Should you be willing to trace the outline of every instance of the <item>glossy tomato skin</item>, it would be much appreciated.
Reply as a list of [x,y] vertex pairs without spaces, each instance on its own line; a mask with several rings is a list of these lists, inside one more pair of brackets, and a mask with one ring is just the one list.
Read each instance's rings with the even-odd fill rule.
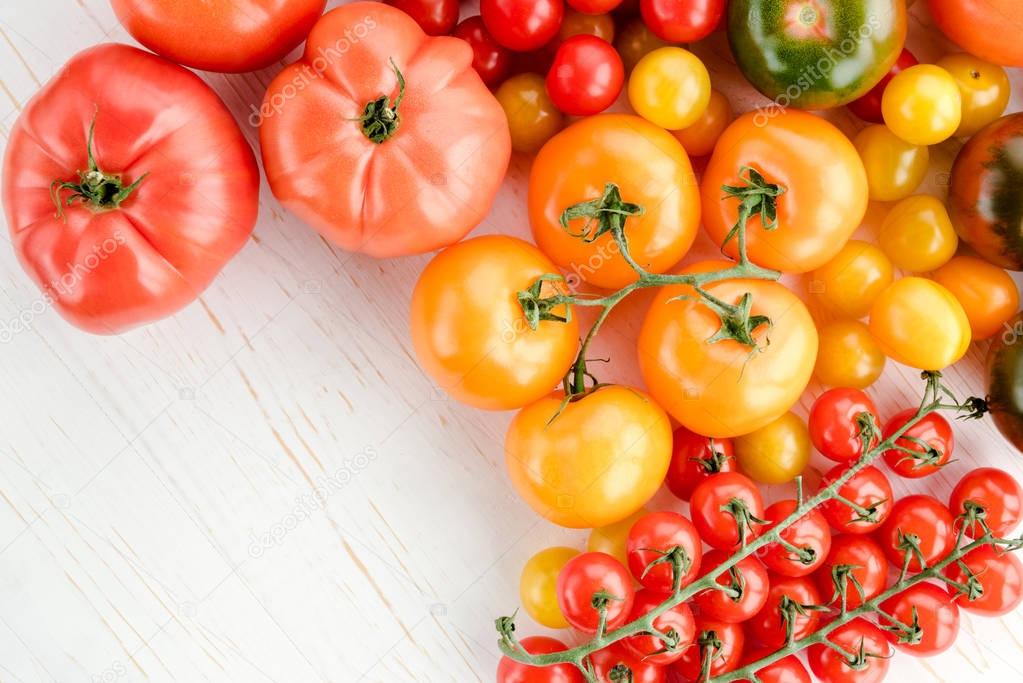
[[611,44],[605,40],[592,35],[576,35],[567,39],[558,47],[553,64],[546,78],[547,91],[555,105],[564,113],[576,116],[588,116],[599,113],[613,104],[622,90],[625,74],[621,59]]
[[930,12],[939,28],[952,40],[969,53],[996,64],[1007,66],[1023,66],[1023,45],[1014,38],[1023,26],[1023,6],[1015,0],[927,0]]
[[628,22],[616,33],[615,46],[623,61],[627,73],[630,73],[642,58],[654,50],[671,45],[673,43],[659,39],[639,17]]
[[960,237],[984,258],[998,266],[1015,271],[1023,270],[1023,197],[1016,191],[1018,179],[1023,172],[1023,160],[1014,152],[1023,142],[1023,112],[1000,118],[983,129],[967,142],[960,151],[952,167],[949,200],[950,217]]
[[[813,576],[824,604],[841,607],[841,601],[835,579],[834,569],[841,566],[848,567],[849,571],[842,581],[846,592],[846,605],[848,609],[854,609],[879,595],[885,590],[888,571],[888,563],[883,550],[871,536],[846,534],[840,534],[833,537],[830,551],[825,561]],[[862,597],[854,584],[853,577],[858,582],[863,592]]]
[[[784,186],[786,190],[777,200],[777,221],[785,230],[764,231],[759,216],[749,221],[747,233],[748,250],[751,260],[759,265],[789,273],[804,273],[822,266],[836,255],[859,226],[867,209],[867,177],[862,161],[849,139],[831,123],[817,116],[796,109],[772,113],[750,112],[736,119],[722,134],[711,157],[701,183],[705,227],[712,241],[720,245],[736,223],[740,202],[736,199],[722,199],[722,185],[739,185],[740,168],[744,166],[755,168],[768,182]],[[734,238],[724,250],[735,259],[737,246]]]
[[972,340],[988,339],[1005,330],[1005,326],[1020,308],[1019,290],[1014,280],[1005,270],[977,257],[962,255],[954,257],[930,275],[934,280],[951,292],[964,309],[970,325]]
[[666,683],[666,668],[639,658],[626,647],[616,643],[594,653],[590,658],[597,683],[618,683],[611,677],[615,672],[616,666],[622,665],[630,670],[632,674],[632,683]]
[[565,12],[564,0],[482,0],[480,4],[481,15],[488,30],[498,43],[514,51],[531,51],[539,49],[554,39],[558,32]]
[[624,624],[631,612],[635,594],[628,571],[614,558],[603,553],[586,552],[580,554],[568,561],[558,575],[557,584],[558,604],[569,625],[586,633],[595,633],[599,623],[599,613],[592,603],[595,593],[606,593],[614,598],[607,601],[607,630],[612,630]]
[[695,42],[709,36],[719,24],[724,14],[725,4],[724,0],[640,0],[640,10],[642,18],[656,36],[664,40],[674,42]]
[[696,595],[694,601],[701,615],[728,623],[741,623],[749,620],[761,611],[767,602],[770,588],[770,581],[767,569],[755,556],[749,556],[739,561],[731,570],[718,574],[716,568],[729,559],[729,553],[715,549],[706,554],[703,563],[702,576],[715,575],[716,582],[723,586],[731,586],[733,582],[733,571],[735,582],[742,586],[741,595],[736,599],[720,590],[707,590]]
[[[767,545],[761,558],[765,565],[774,572],[784,576],[797,577],[809,575],[826,560],[831,544],[831,534],[826,520],[818,509],[812,509],[794,523],[781,532],[781,538],[792,546],[807,551],[807,558],[800,558],[779,543]],[[764,518],[771,525],[764,529],[765,533],[787,518],[796,511],[798,505],[796,499],[777,501],[766,509]]]
[[[693,522],[697,529],[702,540],[712,547],[723,550],[729,550],[738,545],[740,538],[735,517],[721,508],[736,500],[743,501],[753,518],[763,519],[764,507],[761,495],[755,484],[744,475],[734,472],[728,472],[711,476],[695,488],[689,506]],[[760,525],[754,524],[752,529],[745,529],[745,537],[747,542],[753,539],[760,531]]]
[[581,13],[595,15],[607,13],[615,9],[622,4],[622,0],[567,0],[569,6]]
[[885,632],[872,623],[861,617],[835,629],[827,638],[848,653],[859,652],[861,648],[873,657],[866,657],[866,668],[856,669],[848,665],[846,657],[827,645],[812,645],[807,651],[807,657],[811,670],[816,677],[825,683],[881,683],[886,677],[890,664],[888,657],[890,649]]
[[939,60],[936,64],[950,73],[959,87],[962,103],[962,120],[956,132],[956,137],[970,137],[1003,115],[1011,95],[1012,88],[1008,75],[1003,68],[965,53],[947,55]]
[[[946,557],[954,547],[955,537],[953,518],[947,507],[939,501],[931,496],[919,494],[905,497],[896,502],[891,514],[877,534],[877,539],[892,565],[901,568],[905,560],[905,551],[899,547],[902,537],[913,536],[917,539],[924,562],[929,566]],[[918,572],[922,570],[919,557],[914,552],[908,565],[911,572]]]
[[[952,596],[943,587],[931,582],[923,582],[914,585],[894,596],[882,602],[881,606],[885,613],[893,617],[901,624],[912,624],[915,617],[922,631],[919,642],[899,642],[903,639],[896,633],[888,632],[889,639],[897,649],[919,657],[927,657],[939,654],[949,649],[954,643],[959,631],[960,616],[958,607]],[[883,616],[880,621],[881,625],[892,625]]]
[[413,18],[429,36],[449,35],[458,23],[459,11],[459,0],[386,0],[387,4],[391,5],[401,10]]
[[805,422],[793,412],[787,412],[779,418],[765,426],[746,435],[737,437],[734,442],[740,471],[756,481],[765,484],[782,484],[792,481],[806,469],[811,453],[809,434]]
[[[949,508],[954,516],[965,514],[968,502],[984,509],[984,522],[996,537],[1005,538],[1011,534],[1023,519],[1023,487],[1008,473],[1001,469],[987,467],[973,470],[965,475],[956,485],[950,496]],[[967,533],[972,536],[982,535],[982,531],[978,529],[968,528]]]
[[619,521],[634,513],[653,496],[663,481],[671,456],[671,427],[666,414],[648,395],[630,387],[611,385],[599,388],[581,399],[569,403],[555,420],[551,421],[561,406],[562,396],[559,392],[536,401],[519,412],[509,427],[505,443],[505,458],[512,484],[533,510],[556,524],[571,528],[595,528]]
[[[712,678],[734,670],[739,666],[745,644],[745,634],[741,624],[723,622],[700,614],[696,619],[696,641],[693,646],[686,649],[682,657],[670,667],[685,680],[697,683],[703,680],[701,676],[703,659],[706,655],[711,657],[710,673]],[[721,643],[721,648],[716,650],[704,649],[699,646],[699,640],[704,635],[716,637]]]
[[650,513],[645,507],[641,507],[637,512],[617,522],[595,528],[591,530],[587,540],[587,550],[594,552],[603,552],[612,556],[624,565],[628,567],[627,546],[628,535],[633,525],[641,518]]
[[[442,251],[425,267],[413,292],[410,314],[413,346],[420,365],[436,384],[457,400],[486,410],[507,410],[519,408],[543,398],[562,379],[575,358],[579,324],[574,319],[568,322],[541,321],[536,330],[530,329],[517,298],[517,293],[530,287],[542,274],[555,272],[555,266],[532,245],[508,236],[492,235],[467,240]],[[541,292],[546,294],[566,291],[560,282]]]
[[[810,676],[803,664],[796,656],[790,655],[760,669],[756,673],[758,680],[762,683],[812,683]],[[747,648],[742,659],[743,666],[760,660],[774,653],[777,649],[767,648],[758,648],[752,649]],[[749,683],[748,679],[742,679],[736,683]]]
[[[248,239],[258,214],[259,176],[254,156],[228,109],[207,85],[186,69],[154,55],[125,45],[105,44],[80,52],[27,104],[11,130],[3,166],[3,200],[12,243],[21,264],[63,318],[79,328],[97,334],[113,334],[172,315],[193,301]],[[99,171],[119,175],[125,186],[142,181],[119,207],[100,209],[81,201],[64,207],[60,218],[51,195],[51,182],[78,182],[78,170],[88,170],[88,131],[95,120],[94,153]],[[60,190],[61,203],[66,204],[71,191]]]
[[[497,683],[583,683],[583,676],[573,664],[561,664],[550,667],[530,667],[503,656],[499,663],[496,677]],[[566,650],[567,646],[559,640],[543,636],[531,636],[521,639],[520,644],[526,652],[536,655],[554,653]]]
[[[822,0],[810,3],[796,0],[731,0],[728,7],[728,33],[733,53],[742,73],[761,93],[782,105],[808,109],[825,109],[849,103],[870,91],[892,67],[902,50],[907,31],[906,4],[901,0],[861,0],[857,2]],[[819,64],[829,64],[827,71]]]
[[831,388],[842,387],[865,389],[871,385],[882,375],[886,362],[886,358],[865,324],[857,320],[836,320],[819,327],[820,346],[814,373],[817,379],[824,385]]
[[819,396],[812,406],[808,420],[811,439],[814,447],[826,457],[837,462],[852,462],[861,456],[863,448],[858,421],[862,415],[871,418],[876,425],[878,423],[877,410],[873,402],[864,392],[854,389],[839,388],[828,390]]
[[[118,18],[133,37],[148,48],[172,61],[198,69],[222,72],[246,72],[264,68],[281,59],[304,40],[325,8],[326,0],[263,0],[256,11],[232,0],[112,0],[111,4]],[[363,30],[372,28],[367,21]]]
[[[690,644],[695,636],[695,624],[693,615],[689,606],[683,603],[668,610],[653,620],[654,627],[662,633],[674,631],[678,639],[678,646],[669,652],[660,652],[665,649],[665,643],[658,637],[651,635],[634,636],[624,639],[623,644],[632,654],[648,663],[663,666],[678,660],[686,647]],[[636,592],[632,612],[627,621],[631,622],[644,616],[667,600],[670,594],[654,591],[644,588]]]
[[[932,412],[922,418],[911,427],[895,442],[896,446],[910,449],[920,454],[921,459],[902,451],[894,449],[887,450],[883,456],[888,467],[901,476],[907,478],[921,478],[934,473],[950,461],[954,448],[954,436],[951,425],[945,418],[936,412]],[[892,417],[884,425],[883,433],[885,440],[893,435],[915,416],[917,409],[912,408],[901,411]],[[928,445],[923,447],[920,442]]]
[[913,368],[940,371],[961,359],[968,349],[971,339],[970,324],[963,307],[949,291],[936,282],[919,277],[904,277],[894,282],[879,295],[872,305],[869,322],[870,331],[888,357]]
[[878,124],[883,123],[883,117],[881,109],[881,100],[886,86],[896,74],[919,63],[917,59],[909,50],[904,48],[896,61],[882,79],[865,95],[847,104],[849,110],[858,117],[865,121]]
[[496,91],[496,96],[507,116],[513,149],[519,153],[534,154],[564,126],[564,117],[548,96],[543,77],[532,73],[520,73],[505,80]]
[[520,575],[519,590],[520,601],[527,614],[540,625],[555,629],[568,627],[568,623],[561,612],[557,600],[557,578],[564,566],[572,559],[578,555],[579,551],[573,548],[556,546],[543,549],[532,556],[525,564]]
[[879,247],[871,243],[851,238],[833,258],[807,275],[809,294],[826,309],[848,319],[858,319],[867,315],[874,301],[894,279],[894,271],[891,261]]
[[673,455],[664,483],[674,495],[682,500],[689,501],[693,491],[703,480],[717,473],[735,471],[736,465],[732,439],[714,439],[699,435],[684,427],[680,427],[673,433]]
[[474,69],[487,86],[493,88],[501,84],[507,75],[511,66],[511,54],[509,50],[496,42],[487,30],[480,16],[478,15],[463,20],[455,27],[453,35],[467,42],[473,50],[473,56],[472,65]]
[[691,157],[705,157],[713,152],[720,137],[734,118],[732,106],[726,96],[719,91],[712,89],[710,93],[709,101],[703,112],[694,123],[685,128],[671,132],[678,139]]
[[[600,198],[608,181],[619,187],[623,201],[643,205],[644,214],[626,219],[625,228],[631,255],[651,272],[666,273],[688,252],[695,238],[700,219],[700,200],[693,170],[685,150],[670,134],[637,116],[618,114],[606,114],[577,121],[551,139],[538,153],[530,174],[528,196],[530,226],[536,244],[565,270],[599,287],[617,290],[638,278],[621,254],[609,232],[589,243],[568,233],[559,222],[564,210],[575,204]],[[582,230],[585,220],[570,223],[573,233]]]
[[[873,512],[872,520],[864,520],[851,508],[837,500],[826,501],[820,508],[832,527],[843,532],[851,534],[867,534],[879,528],[889,516],[894,502],[894,493],[888,477],[877,467],[867,466],[859,471],[838,489],[838,494],[845,499]],[[850,465],[840,463],[830,470],[821,481],[821,489],[825,488],[843,475]]]
[[[786,577],[778,575],[770,575],[770,588],[766,602],[762,608],[746,625],[748,634],[772,653],[786,644],[786,630],[780,605],[784,596],[799,606],[821,605],[821,595],[815,583],[808,577]],[[821,617],[821,612],[807,609],[804,614],[793,612],[793,639],[798,640],[814,632]]]
[[685,586],[693,582],[699,574],[702,563],[702,549],[701,540],[695,527],[691,521],[676,512],[660,511],[643,515],[630,529],[626,543],[628,566],[633,575],[644,587],[659,593],[671,593],[674,587],[674,572],[671,563],[661,563],[651,567],[653,563],[675,548],[681,548],[689,560],[689,567],[680,580],[680,586]]
[[[272,192],[284,205],[339,247],[381,258],[424,253],[457,242],[484,218],[504,177],[512,147],[504,111],[472,68],[473,51],[464,41],[446,36],[428,37],[409,15],[385,4],[360,2],[339,7],[324,15],[311,31],[303,58],[281,71],[271,84],[258,114],[263,162]],[[369,103],[383,96],[397,99],[399,88],[392,60],[408,83],[399,111],[399,123],[390,137],[376,144],[368,137],[359,121]],[[344,38],[358,24],[373,22],[372,38],[357,41]],[[349,46],[343,58],[332,61],[323,55],[337,54],[339,41]]]
[[[751,356],[749,348],[731,340],[710,344],[706,341],[720,330],[720,318],[705,305],[691,298],[696,295],[690,286],[662,287],[648,310],[639,337],[639,366],[650,392],[679,422],[690,430],[716,438],[728,438],[751,432],[772,422],[789,410],[803,392],[812,374],[818,343],[816,328],[804,304],[781,283],[758,280],[727,280],[706,284],[704,288],[714,296],[735,305],[747,292],[752,296],[752,315],[766,315],[775,323],[769,332],[763,325],[753,332],[760,349]],[[685,267],[683,273],[722,269],[722,262],[706,262]]]
[[[966,611],[983,616],[994,617],[1005,615],[1016,609],[1023,600],[1023,565],[1014,552],[1007,552],[990,545],[985,545],[972,550],[962,559],[962,563],[982,586],[982,594],[972,601],[965,595],[959,595],[957,604]],[[965,584],[968,578],[960,563],[954,563],[945,569],[946,576],[961,584]]]
[[1018,389],[1023,383],[1023,314],[1018,314],[1005,324],[1004,330],[996,336],[989,349],[986,361],[987,393],[987,403],[995,423],[1002,435],[1019,450],[1023,452],[1023,393]]

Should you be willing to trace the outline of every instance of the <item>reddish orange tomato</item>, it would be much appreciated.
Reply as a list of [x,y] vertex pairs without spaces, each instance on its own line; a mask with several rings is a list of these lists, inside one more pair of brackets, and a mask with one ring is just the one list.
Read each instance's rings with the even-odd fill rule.
[[[752,315],[766,315],[774,322],[771,329],[761,325],[753,334],[760,348],[755,351],[732,340],[707,342],[721,327],[720,319],[708,306],[697,300],[694,290],[687,286],[666,287],[661,290],[648,311],[641,330],[638,345],[640,370],[656,401],[685,427],[696,433],[716,438],[734,437],[750,433],[772,422],[789,410],[805,389],[813,370],[818,348],[817,332],[809,312],[797,296],[779,283],[761,280],[727,280],[705,285],[707,292],[729,304],[736,304],[745,293],[752,294]],[[694,264],[681,271],[688,273],[722,269],[727,265],[720,262]]]
[[980,340],[989,338],[1000,332],[1020,308],[1019,292],[1015,282],[1006,271],[979,258],[964,255],[953,258],[932,274],[933,279],[947,289],[959,301],[969,321],[973,340]]
[[930,12],[936,23],[944,33],[966,51],[983,59],[1004,66],[1023,66],[1023,43],[1017,39],[1020,31],[1023,27],[1023,4],[1016,0],[928,0]]
[[380,258],[428,252],[458,241],[484,218],[503,179],[512,148],[505,112],[472,67],[473,51],[465,41],[448,36],[428,37],[414,20],[399,10],[380,3],[356,2],[331,10],[318,21],[310,34],[303,59],[285,68],[272,82],[254,122],[261,125],[260,136],[265,171],[272,191],[279,201],[340,247]]
[[673,131],[673,135],[680,141],[690,156],[697,157],[709,155],[714,149],[719,138],[733,119],[733,110],[729,101],[721,92],[712,89],[708,105],[697,121],[689,127],[679,130]]
[[674,266],[690,249],[700,221],[700,202],[695,177],[686,151],[671,134],[637,116],[610,114],[582,119],[553,137],[538,153],[530,175],[528,203],[531,228],[537,245],[564,269],[599,287],[618,289],[636,279],[635,271],[624,261],[610,232],[591,240],[576,235],[589,228],[592,234],[597,225],[582,218],[570,222],[567,229],[559,222],[563,212],[572,205],[602,198],[609,182],[617,185],[622,202],[643,206],[643,213],[626,219],[625,231],[633,258],[651,272],[662,273]]
[[[720,245],[736,223],[740,202],[736,199],[722,199],[722,187],[739,185],[740,168],[750,166],[763,175],[767,182],[783,186],[786,190],[777,200],[777,230],[765,231],[758,216],[750,221],[747,240],[750,259],[759,265],[785,272],[802,273],[818,268],[836,255],[860,224],[866,212],[868,199],[866,171],[855,148],[840,130],[824,119],[798,110],[747,112],[726,129],[717,144],[701,182],[705,228],[712,240]],[[738,251],[733,238],[725,252],[734,257]]]
[[234,0],[112,0],[112,6],[119,20],[134,38],[151,50],[175,62],[198,69],[222,72],[245,72],[264,68],[284,57],[304,40],[326,5],[326,0],[264,0],[241,2]]

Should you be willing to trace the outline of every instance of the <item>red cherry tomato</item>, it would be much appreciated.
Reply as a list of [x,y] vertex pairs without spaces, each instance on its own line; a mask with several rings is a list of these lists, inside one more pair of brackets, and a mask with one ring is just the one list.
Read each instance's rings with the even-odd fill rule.
[[413,18],[426,33],[432,36],[447,35],[451,33],[458,22],[460,9],[458,0],[384,0],[389,4],[401,10]]
[[703,541],[715,548],[726,550],[732,549],[744,538],[747,542],[759,535],[761,526],[749,518],[763,519],[764,509],[762,498],[758,488],[750,479],[735,471],[713,475],[697,486],[691,497],[690,508],[692,519]]
[[605,14],[615,9],[622,4],[622,0],[567,0],[568,4],[574,9],[579,12],[587,14]]
[[511,53],[504,47],[496,42],[487,30],[481,17],[477,15],[466,19],[458,24],[454,30],[454,36],[465,40],[473,50],[473,68],[488,87],[494,87],[500,84],[509,73],[511,62]]
[[[839,586],[845,586],[846,605],[850,610],[877,596],[885,589],[888,570],[888,565],[884,551],[871,537],[846,534],[840,534],[833,537],[830,551],[825,561],[814,575],[819,592],[825,604],[841,606]],[[862,596],[856,586],[857,582],[862,590]]]
[[[686,648],[695,638],[695,624],[693,615],[688,605],[680,604],[668,610],[654,619],[654,627],[663,634],[674,632],[678,640],[678,645],[671,651],[665,653],[665,643],[658,637],[650,635],[631,636],[623,641],[625,647],[638,657],[651,664],[666,665],[679,659]],[[661,604],[667,599],[668,594],[656,592],[644,588],[636,592],[633,608],[628,621],[632,621],[642,617]]]
[[903,49],[896,62],[876,86],[865,95],[847,105],[850,111],[861,119],[873,123],[883,123],[883,118],[881,110],[881,100],[886,86],[896,74],[917,64],[917,60],[908,49]]
[[[857,510],[844,503],[834,499],[825,502],[820,509],[833,528],[846,533],[857,534],[869,533],[880,527],[890,514],[894,499],[892,487],[888,477],[879,469],[869,465],[858,472],[838,489],[838,495],[864,509]],[[822,480],[820,488],[825,488],[838,479],[848,470],[849,465],[841,464],[831,469]]]
[[856,418],[863,413],[869,413],[877,422],[877,411],[871,399],[863,392],[855,389],[838,388],[825,391],[813,404],[808,421],[812,444],[826,457],[837,462],[855,461],[861,454],[862,450],[859,436],[860,428]]
[[[934,656],[951,648],[958,634],[960,621],[959,608],[945,589],[933,583],[923,582],[914,585],[881,603],[882,610],[901,624],[912,627],[915,618],[920,630],[912,634],[900,631],[888,633],[888,638],[898,649],[915,656]],[[882,626],[891,626],[892,622],[881,616],[880,622]]]
[[797,641],[815,631],[821,617],[821,612],[803,607],[821,604],[821,595],[815,583],[808,577],[788,577],[770,575],[770,588],[766,602],[762,609],[747,622],[747,629],[750,635],[762,645],[774,651],[784,646],[787,641],[786,616],[791,623],[794,637]]
[[594,605],[595,593],[607,593],[607,631],[623,625],[631,611],[634,598],[632,579],[624,566],[610,555],[597,552],[586,552],[576,556],[563,567],[557,578],[557,600],[562,613],[571,626],[587,633],[595,633],[599,624],[599,611]]
[[630,670],[632,674],[631,683],[665,683],[665,668],[636,657],[624,646],[615,644],[591,654],[590,658],[596,678],[597,683],[616,683],[622,679],[615,668],[620,665]]
[[[794,577],[805,576],[811,573],[824,562],[830,549],[831,535],[826,519],[818,509],[812,509],[779,534],[784,543],[772,543],[765,547],[762,556],[763,563],[773,571],[784,576]],[[764,519],[771,524],[763,532],[768,531],[796,511],[797,501],[790,499],[774,503],[766,509]]]
[[725,0],[640,0],[640,9],[643,20],[653,33],[663,40],[674,42],[693,42],[703,39],[712,33],[721,21],[724,11]]
[[[519,663],[503,656],[499,663],[497,671],[497,683],[583,683],[584,680],[581,673],[573,664],[560,664],[549,667],[534,667]],[[566,645],[557,639],[541,636],[534,636],[521,639],[520,643],[525,651],[531,654],[538,655],[559,652],[566,650]]]
[[980,595],[974,595],[972,601],[967,593],[958,596],[958,605],[969,612],[991,617],[1004,615],[1016,609],[1023,598],[1023,563],[1013,554],[986,544],[971,551],[959,562],[949,565],[945,570],[945,575],[966,587],[970,574],[980,587]]
[[[739,623],[749,620],[762,609],[767,601],[770,584],[767,570],[761,562],[752,555],[741,560],[731,569],[716,576],[716,582],[723,586],[731,586],[737,594],[730,594],[720,590],[706,590],[696,595],[695,602],[701,614],[728,623]],[[712,550],[705,556],[701,576],[709,574],[717,574],[717,568],[728,559],[729,555],[722,550]]]
[[[1008,473],[995,468],[978,468],[966,474],[958,483],[951,494],[949,506],[952,515],[959,516],[966,512],[967,501],[984,510],[984,522],[996,537],[1007,537],[1019,524],[1023,516],[1023,490],[1017,481]],[[984,534],[981,529],[968,528],[967,533],[974,537]]]
[[741,661],[745,639],[745,635],[741,625],[719,621],[701,615],[696,618],[697,635],[693,645],[685,650],[682,657],[670,667],[685,680],[696,682],[703,680],[701,674],[705,658],[711,658],[710,671],[712,678],[736,669]]
[[[892,471],[906,478],[921,478],[932,474],[949,462],[954,448],[954,435],[950,424],[942,415],[932,412],[908,429],[894,444],[898,447],[911,450],[913,454],[897,449],[889,449],[884,454],[885,462]],[[887,439],[900,429],[915,416],[917,410],[912,408],[901,411],[887,421],[883,429],[884,438]]]
[[814,675],[824,683],[879,683],[886,677],[890,664],[888,657],[890,648],[885,632],[872,623],[862,618],[857,618],[830,633],[827,639],[849,654],[868,653],[854,668],[845,656],[831,647],[821,644],[811,646],[807,651],[807,660]]
[[[757,671],[756,675],[760,683],[811,683],[811,678],[805,667],[795,655],[789,655]],[[742,660],[744,666],[762,659],[776,651],[769,648],[757,648],[744,654]],[[749,683],[749,679],[741,679],[736,683]]]
[[622,90],[625,75],[622,60],[613,46],[603,39],[590,35],[577,35],[566,40],[559,46],[546,80],[547,91],[554,105],[564,113],[577,116],[586,116],[599,113],[613,104]]
[[643,586],[655,591],[668,593],[673,590],[674,573],[672,562],[662,562],[651,567],[651,563],[664,558],[665,554],[679,548],[688,559],[689,565],[681,580],[681,586],[686,586],[699,575],[702,559],[702,545],[695,526],[691,521],[676,512],[662,511],[647,514],[637,520],[628,533],[626,544],[626,552],[630,571]]
[[[929,566],[948,555],[954,546],[953,518],[947,507],[935,498],[925,495],[912,495],[901,499],[895,504],[889,517],[878,533],[878,541],[892,565],[901,568],[904,563],[907,549],[911,542],[916,544],[925,564]],[[922,570],[919,557],[913,551],[909,565],[910,571],[917,572]]]
[[487,29],[498,43],[509,49],[517,51],[531,51],[539,49],[556,37],[565,12],[564,0],[481,0],[480,12]]
[[678,498],[688,502],[695,487],[705,479],[717,473],[735,471],[736,467],[733,445],[731,439],[713,439],[699,435],[682,426],[674,432],[672,458],[665,481],[666,486]]

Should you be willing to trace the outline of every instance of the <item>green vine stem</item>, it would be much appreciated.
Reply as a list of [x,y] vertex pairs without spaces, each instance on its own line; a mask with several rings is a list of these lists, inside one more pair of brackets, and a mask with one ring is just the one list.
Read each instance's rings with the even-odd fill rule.
[[[689,600],[702,591],[719,589],[716,578],[768,545],[782,541],[780,534],[813,509],[830,500],[840,500],[837,493],[842,486],[893,446],[898,439],[930,413],[941,410],[955,411],[963,418],[979,418],[987,409],[982,400],[972,398],[960,403],[942,383],[940,372],[926,372],[921,375],[926,383],[923,399],[913,417],[882,441],[879,425],[864,415],[857,417],[864,453],[841,476],[813,496],[802,501],[792,513],[766,533],[743,544],[725,561],[702,578],[684,587],[678,586],[664,602],[643,616],[612,631],[599,634],[588,642],[567,650],[543,655],[531,655],[524,651],[515,636],[513,619],[505,617],[497,620],[500,650],[509,658],[522,663],[540,667],[566,663],[575,665],[589,683],[598,683],[587,660],[593,653],[630,636],[656,632],[653,623],[663,613]],[[1007,550],[1016,550],[1023,546],[1023,539],[996,539],[982,522],[982,513],[968,511],[962,518],[955,550],[940,561],[911,576],[904,572],[896,583],[877,597],[852,610],[845,609],[846,600],[843,594],[835,619],[813,634],[790,643],[773,653],[740,669],[713,677],[713,683],[727,683],[744,679],[757,680],[755,673],[764,667],[814,644],[830,644],[827,637],[832,631],[858,617],[877,612],[882,602],[916,584],[933,578],[952,583],[941,573],[944,568],[959,561],[970,551],[980,546],[993,544],[1002,546]],[[968,528],[978,526],[985,531],[981,537],[968,544],[962,544]],[[955,588],[975,593],[974,580]]]

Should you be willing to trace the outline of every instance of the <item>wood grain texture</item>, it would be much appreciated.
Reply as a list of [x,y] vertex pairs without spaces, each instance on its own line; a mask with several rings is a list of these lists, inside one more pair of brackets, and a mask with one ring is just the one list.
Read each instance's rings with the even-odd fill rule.
[[[514,496],[504,474],[502,443],[508,414],[485,414],[446,400],[418,370],[410,347],[406,313],[412,286],[427,257],[380,262],[335,250],[279,207],[264,184],[256,235],[198,302],[170,320],[115,338],[92,337],[68,327],[53,310],[32,311],[40,295],[20,269],[9,245],[0,244],[0,321],[29,315],[30,327],[0,348],[0,682],[97,681],[491,682],[498,657],[491,620],[516,608],[518,572],[528,556],[549,544],[584,546],[585,535],[544,524]],[[104,40],[131,42],[104,0],[14,0],[0,3],[0,146],[25,102],[73,53]],[[897,656],[891,680],[969,682],[1023,679],[1023,614],[990,621],[964,615],[964,630],[954,650],[930,661]],[[957,462],[922,485],[944,498],[961,473],[983,462],[1023,476],[1020,460],[988,423],[957,424]],[[614,356],[609,378],[637,382],[633,343],[646,298],[639,296],[617,310],[595,350]],[[493,210],[477,231],[527,235],[524,181],[530,161],[517,157]],[[238,117],[251,144],[258,136],[244,121],[278,67],[249,75],[204,75]],[[743,110],[762,102],[737,76],[722,35],[697,46],[718,86]],[[883,414],[919,395],[917,372],[891,365],[873,393]],[[923,62],[949,51],[915,3],[910,45]],[[963,394],[982,391],[980,370],[984,349],[977,346],[949,375],[950,385]],[[939,194],[958,142],[936,147],[928,190]],[[832,116],[849,132],[857,125],[847,113]],[[652,505],[682,509],[662,492]],[[710,256],[715,250],[703,237],[694,254]],[[811,387],[798,409],[804,413],[819,387]],[[520,631],[541,631],[522,616]]]

